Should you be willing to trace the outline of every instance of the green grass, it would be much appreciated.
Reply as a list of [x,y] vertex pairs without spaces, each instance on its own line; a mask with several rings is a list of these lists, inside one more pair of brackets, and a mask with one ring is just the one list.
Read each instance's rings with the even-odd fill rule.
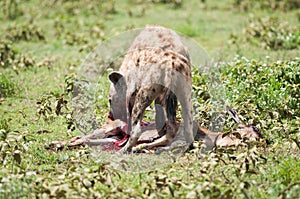
[[[182,6],[176,7],[172,0],[159,2],[131,0],[114,2],[90,0],[72,1],[53,1],[23,0],[18,3],[17,12],[10,17],[6,11],[0,12],[0,59],[0,194],[0,198],[131,198],[147,198],[151,197],[180,198],[299,198],[300,187],[299,142],[300,94],[299,31],[299,14],[296,9],[289,8],[291,0],[281,0],[282,4],[274,10],[256,0],[254,6],[248,1],[225,0],[220,2],[212,1],[182,1]],[[159,24],[173,29],[191,38],[206,50],[210,57],[221,62],[215,72],[222,83],[225,95],[221,97],[238,112],[243,121],[255,124],[261,128],[263,135],[271,141],[270,145],[259,144],[254,146],[224,149],[217,149],[207,154],[201,154],[198,149],[182,156],[167,154],[161,156],[149,155],[121,155],[84,148],[70,150],[54,151],[47,147],[50,142],[56,140],[64,140],[83,133],[76,129],[72,129],[73,121],[67,119],[72,109],[71,103],[73,80],[82,75],[78,72],[86,56],[106,39],[113,38],[118,34],[133,28],[142,28],[147,24]],[[210,90],[211,74],[194,69],[193,78],[193,86],[196,97],[193,101],[197,107],[197,115],[200,119],[200,123],[208,127],[215,100],[211,94],[217,90]],[[288,40],[286,44],[275,49],[263,47],[262,43],[281,39],[276,24],[268,21],[264,36],[255,37],[248,32],[262,27],[250,28],[254,15],[256,19],[272,17],[277,18],[279,24],[288,24],[279,30],[285,35],[292,34],[294,40]],[[104,124],[108,113],[108,94],[109,84],[106,72],[97,82],[94,111],[100,124]],[[57,101],[61,97],[67,101],[68,110],[63,108],[61,113],[57,114]],[[235,127],[232,121],[227,120],[224,131],[229,131]],[[274,29],[276,33],[270,38],[266,36]],[[49,110],[45,115],[40,113],[41,108]],[[264,2],[273,4],[278,2],[271,0]],[[40,33],[44,39],[38,39]],[[235,4],[242,1],[243,5]]]

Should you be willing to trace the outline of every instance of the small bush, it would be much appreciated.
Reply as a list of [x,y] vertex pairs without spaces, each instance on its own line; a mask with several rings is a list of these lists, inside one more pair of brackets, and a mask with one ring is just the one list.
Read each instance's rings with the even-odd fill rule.
[[243,11],[246,11],[252,9],[269,9],[273,10],[286,11],[298,9],[300,8],[300,2],[297,0],[266,0],[262,1],[258,0],[235,0],[233,6]]
[[[53,15],[58,16],[62,15],[75,16],[86,16],[95,15],[99,16],[100,15],[102,16],[108,14],[115,14],[117,13],[116,6],[116,1],[114,0],[100,0],[102,1],[94,0],[79,0],[81,1],[75,0],[77,1],[71,0],[56,0],[54,1],[45,1],[41,2],[42,5],[46,7],[51,7],[53,12],[55,13],[49,13],[52,17]],[[44,13],[46,15],[47,17],[47,13]]]
[[174,8],[181,8],[183,3],[183,1],[181,0],[152,0],[153,3],[157,3],[168,4],[172,6]]
[[7,78],[4,74],[0,74],[0,97],[7,97],[12,95],[15,94],[16,87],[15,86],[13,82]]
[[297,48],[300,44],[300,31],[299,27],[295,27],[290,25],[286,23],[282,23],[276,18],[272,18],[266,17],[268,18],[250,18],[249,26],[243,30],[245,36],[248,41],[257,45],[261,45],[263,48],[275,50],[284,49],[288,50]]
[[35,62],[34,60],[25,56],[26,55],[18,54],[17,52],[12,46],[10,42],[1,40],[3,41],[0,41],[0,67],[4,68],[9,67],[16,71],[18,74],[18,70],[21,68],[28,68],[33,66]]
[[2,9],[4,15],[9,19],[14,19],[19,16],[23,14],[20,8],[19,9],[20,2],[16,0],[2,0],[0,3],[0,5]]
[[10,65],[11,63],[12,65],[12,63],[15,58],[17,53],[16,52],[12,47],[10,43],[5,41],[1,41],[0,44],[0,67],[6,67]]
[[7,32],[6,36],[6,39],[13,41],[18,41],[22,40],[29,41],[41,40],[45,40],[45,36],[43,31],[39,27],[34,24],[29,23],[25,23],[25,24],[18,25],[14,25],[7,27],[5,31]]
[[6,139],[7,135],[10,131],[10,128],[8,124],[6,119],[1,119],[0,122],[0,141],[2,141]]

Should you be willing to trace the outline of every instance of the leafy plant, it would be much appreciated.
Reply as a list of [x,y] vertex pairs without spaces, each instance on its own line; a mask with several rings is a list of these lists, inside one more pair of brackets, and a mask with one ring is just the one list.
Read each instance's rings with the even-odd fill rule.
[[[95,15],[100,16],[98,15],[104,16],[108,14],[115,14],[117,13],[115,0],[111,1],[112,0],[103,0],[100,2],[96,0],[89,0],[75,1],[61,0],[57,0],[55,1],[48,1],[42,2],[42,5],[46,7],[51,7],[54,11],[55,9],[55,14],[56,16],[60,16],[60,15],[72,17],[77,16],[86,16]],[[48,15],[50,14],[49,12]]]
[[246,37],[247,41],[251,42],[257,45],[260,45],[266,49],[278,50],[279,49],[293,49],[297,48],[300,44],[300,31],[299,27],[295,27],[287,24],[288,23],[281,23],[278,18],[269,18],[271,17],[263,18],[255,18],[251,17],[249,21],[249,27],[243,30],[244,34]]
[[14,71],[17,73],[18,73],[20,69],[26,69],[34,66],[35,62],[34,59],[33,59],[21,54],[22,55],[18,55],[17,57],[14,61],[12,66]]
[[63,41],[65,44],[70,45],[80,45],[87,44],[88,42],[87,38],[85,37],[83,33],[71,32],[67,32],[65,36],[65,39]]
[[7,97],[11,96],[16,93],[17,88],[14,83],[3,74],[0,73],[0,98],[3,97]]
[[18,70],[24,68],[28,68],[33,66],[35,62],[32,58],[28,58],[28,57],[22,54],[18,54],[17,52],[12,46],[11,42],[2,40],[0,43],[0,67],[6,68],[9,67],[13,69],[14,71],[18,73]]
[[300,8],[300,4],[299,1],[295,0],[267,0],[263,1],[255,0],[235,0],[233,4],[233,5],[243,11],[247,11],[251,9],[266,9],[275,10],[286,11],[298,9]]
[[15,19],[17,16],[21,14],[19,7],[19,3],[18,0],[3,0],[0,5],[1,5],[3,12],[7,18],[11,19]]
[[12,64],[16,56],[17,52],[12,48],[11,43],[7,41],[1,40],[0,45],[0,66],[3,67],[7,67]]
[[1,119],[0,122],[0,140],[2,141],[6,139],[7,135],[10,131],[10,128],[6,119]]
[[65,120],[67,125],[67,129],[71,131],[75,131],[75,121],[73,115],[72,110],[69,110],[68,105],[68,100],[66,100],[65,94],[57,95],[51,93],[47,95],[43,95],[37,100],[36,105],[37,107],[36,112],[38,116],[39,120],[41,117],[46,121],[53,121],[56,116],[62,116]]
[[53,117],[54,117],[54,113],[58,116],[64,114],[63,109],[68,110],[67,104],[68,102],[69,101],[65,100],[63,95],[59,96],[55,96],[54,94],[51,94],[47,95],[43,95],[36,103],[38,107],[37,110],[37,114],[44,117],[44,119],[49,119]]
[[47,120],[51,118],[53,118],[52,103],[51,101],[52,95],[47,95],[40,97],[40,99],[36,102],[37,106],[37,110],[36,111],[40,119],[41,116],[43,116],[43,118]]
[[249,60],[245,58],[241,58],[237,57],[234,62],[230,63],[224,71],[222,75],[228,92],[228,97],[237,103],[245,104],[246,110],[248,105],[248,110],[251,106],[259,112],[263,112],[269,115],[273,118],[283,119],[292,118],[300,114],[299,109],[300,105],[299,96],[300,74],[300,61],[298,57],[295,60],[283,62],[284,61],[278,61],[272,64],[260,63],[254,60]]
[[74,88],[74,85],[76,77],[76,74],[72,73],[70,74],[69,74],[65,76],[65,87],[64,92],[67,94],[73,93],[72,92]]
[[181,8],[183,3],[183,1],[181,0],[152,0],[153,3],[157,3],[168,4],[172,6],[174,8]]
[[33,23],[23,23],[25,24],[17,25],[15,24],[10,26],[5,29],[6,33],[5,38],[12,41],[17,41],[24,40],[26,41],[45,40],[45,35],[43,31],[38,26]]

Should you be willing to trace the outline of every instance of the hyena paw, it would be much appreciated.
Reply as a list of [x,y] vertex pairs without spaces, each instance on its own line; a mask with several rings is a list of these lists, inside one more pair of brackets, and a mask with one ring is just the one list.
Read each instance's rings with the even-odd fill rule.
[[123,154],[127,154],[131,152],[132,148],[130,147],[126,144],[123,148],[118,151],[118,152]]

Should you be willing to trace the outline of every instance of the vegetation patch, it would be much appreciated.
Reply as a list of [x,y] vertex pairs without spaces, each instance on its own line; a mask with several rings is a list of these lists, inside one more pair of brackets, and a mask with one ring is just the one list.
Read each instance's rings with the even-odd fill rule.
[[1,68],[6,67],[7,67],[12,64],[15,58],[17,53],[12,47],[11,43],[3,40],[0,43],[0,64]]
[[257,113],[262,113],[268,115],[272,118],[276,118],[281,120],[286,119],[296,119],[295,116],[300,114],[300,98],[299,94],[300,78],[300,60],[299,58],[289,61],[278,61],[274,63],[264,63],[254,60],[250,60],[244,57],[237,57],[234,61],[223,67],[222,77],[226,87],[228,97],[241,106],[243,106],[249,110],[249,104],[253,105],[252,109],[257,111]]
[[4,40],[0,42],[0,68],[7,68],[7,67],[12,69],[17,73],[18,73],[20,69],[29,68],[33,66],[35,62],[32,58],[28,58],[28,57],[22,54],[20,54],[12,47],[12,43],[5,40]]
[[262,9],[273,10],[286,11],[298,9],[300,8],[300,4],[299,1],[295,0],[267,0],[263,1],[255,0],[235,0],[233,5],[243,11],[246,11],[254,9]]
[[45,35],[43,31],[38,26],[33,23],[23,23],[25,24],[18,25],[14,24],[9,26],[5,29],[6,33],[5,38],[12,41],[18,41],[22,40],[27,41],[36,41],[45,40]]
[[0,98],[5,97],[13,96],[17,90],[17,88],[15,84],[8,78],[3,74],[0,73]]
[[256,18],[252,17],[249,21],[249,26],[243,30],[243,32],[248,42],[258,45],[266,49],[278,50],[281,49],[288,49],[286,50],[298,48],[300,45],[300,27],[290,25],[284,22],[280,22],[278,18],[267,17],[265,18]]

